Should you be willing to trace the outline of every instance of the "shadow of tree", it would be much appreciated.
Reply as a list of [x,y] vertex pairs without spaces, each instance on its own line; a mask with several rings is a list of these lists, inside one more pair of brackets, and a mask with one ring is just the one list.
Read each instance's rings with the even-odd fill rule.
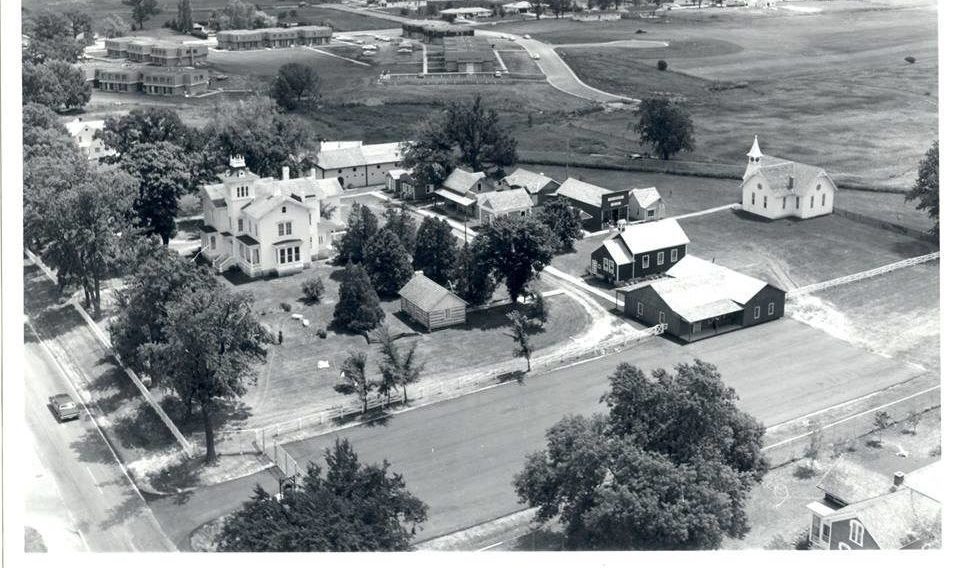
[[134,411],[119,418],[115,418],[111,428],[118,442],[125,448],[138,448],[150,451],[164,450],[172,447],[177,441],[153,408],[145,402],[141,402]]
[[560,532],[540,527],[533,530],[517,539],[514,551],[559,551],[564,550],[564,541],[563,534]]
[[[191,413],[176,395],[168,394],[159,401],[161,407],[182,432],[186,436],[204,432],[204,427],[202,414],[196,405]],[[218,403],[215,410],[211,415],[214,429],[232,428],[237,429],[242,428],[244,422],[251,416],[251,407],[241,400],[225,400]]]

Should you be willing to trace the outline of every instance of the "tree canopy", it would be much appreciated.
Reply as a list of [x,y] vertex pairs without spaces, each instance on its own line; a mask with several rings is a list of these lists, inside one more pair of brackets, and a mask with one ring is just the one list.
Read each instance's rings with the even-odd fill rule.
[[57,111],[63,111],[81,108],[89,102],[92,92],[92,88],[86,80],[83,71],[64,61],[58,60],[49,60],[39,63],[24,61],[22,69],[22,90],[24,103],[37,103]]
[[760,481],[768,466],[761,453],[762,425],[736,407],[736,393],[724,385],[714,366],[698,360],[691,364],[678,364],[673,374],[659,368],[649,377],[633,365],[621,364],[611,378],[611,390],[602,397],[609,410],[609,415],[567,416],[547,431],[547,448],[529,455],[522,471],[513,480],[518,494],[525,503],[538,508],[537,520],[560,519],[568,548],[598,550],[705,549],[718,548],[725,537],[741,538],[750,530],[744,509],[751,489]]
[[384,228],[388,229],[394,233],[400,240],[404,248],[407,252],[412,254],[414,250],[416,242],[417,228],[416,222],[409,209],[402,205],[398,207],[388,207],[384,212]]
[[493,294],[497,283],[491,274],[492,270],[488,256],[481,251],[476,240],[472,243],[461,247],[457,260],[454,285],[457,295],[467,302],[472,305],[481,305],[489,301]]
[[257,5],[238,0],[229,0],[224,7],[212,11],[208,20],[217,30],[246,29],[257,29],[276,25],[277,19],[258,9]]
[[314,108],[318,106],[322,97],[320,90],[321,82],[320,75],[316,68],[300,62],[290,62],[281,66],[271,86],[271,95],[279,106],[287,110],[294,110],[308,108]]
[[916,208],[927,213],[935,221],[931,232],[935,235],[939,235],[939,149],[938,140],[935,140],[931,148],[927,151],[918,168],[918,176],[913,188],[906,196],[907,201],[918,201]]
[[145,21],[162,12],[158,0],[121,0],[122,4],[131,8],[131,18],[139,27],[142,30]]
[[374,329],[385,316],[379,302],[379,298],[364,267],[360,264],[348,263],[344,271],[343,279],[339,288],[339,298],[334,310],[333,323],[354,333],[361,333]]
[[413,275],[413,268],[407,251],[400,239],[388,228],[384,227],[380,229],[368,243],[365,249],[363,264],[369,275],[374,288],[380,296],[389,297],[394,297]]
[[417,231],[413,252],[413,265],[415,269],[422,270],[425,276],[445,287],[456,278],[458,250],[456,237],[451,233],[451,228],[445,220],[428,215],[423,221]]
[[348,215],[345,232],[341,236],[333,245],[337,252],[335,263],[361,263],[364,259],[364,252],[367,245],[379,229],[379,222],[376,216],[367,205],[354,202]]
[[536,211],[535,218],[546,227],[554,238],[554,248],[557,252],[570,250],[576,240],[582,239],[583,235],[582,225],[578,211],[563,197],[549,201]]
[[[77,10],[70,10],[63,12],[44,9],[25,17],[23,24],[24,33],[29,39],[22,49],[23,62],[40,63],[57,60],[67,62],[74,62],[79,59],[85,45],[92,42],[92,21],[88,13]],[[83,34],[83,39],[78,39],[78,34]]]
[[278,502],[258,484],[252,497],[239,511],[228,516],[217,539],[217,550],[227,552],[315,552],[408,551],[418,528],[427,520],[427,506],[408,491],[401,475],[389,471],[389,463],[363,464],[348,441],[337,439],[333,447],[325,450],[326,476],[317,464],[309,463],[305,476],[291,489],[284,491],[282,500]]
[[140,220],[140,225],[152,233],[159,235],[166,245],[176,230],[176,216],[180,197],[195,188],[195,183],[188,158],[177,146],[170,142],[138,143],[131,147],[128,152],[120,158],[119,167],[136,178],[139,183],[139,196],[134,204],[134,209]]
[[550,263],[554,249],[553,238],[544,225],[529,217],[515,217],[503,216],[480,228],[473,243],[475,256],[480,259],[479,264],[489,267],[496,282],[504,281],[512,301],[516,302],[517,298],[526,291],[528,283],[537,276],[542,269]]
[[193,29],[193,24],[194,24],[191,4],[190,0],[179,0],[177,7],[177,16],[175,22],[175,29],[183,33],[190,33]]
[[695,147],[694,132],[694,126],[688,110],[683,104],[663,97],[645,98],[634,113],[638,120],[633,126],[634,130],[638,133],[641,144],[647,144],[651,146],[661,159],[666,160],[680,151],[693,151]]

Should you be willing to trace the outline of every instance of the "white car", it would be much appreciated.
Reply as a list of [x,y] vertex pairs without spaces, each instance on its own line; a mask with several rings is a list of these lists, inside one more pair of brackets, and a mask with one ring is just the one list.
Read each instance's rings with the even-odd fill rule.
[[374,44],[366,44],[362,46],[362,50],[365,51],[378,51],[380,47]]
[[534,60],[540,60],[540,55],[536,53],[532,53],[534,54],[531,54],[531,58]]
[[523,37],[523,39],[531,39],[531,36],[528,34],[524,34]]

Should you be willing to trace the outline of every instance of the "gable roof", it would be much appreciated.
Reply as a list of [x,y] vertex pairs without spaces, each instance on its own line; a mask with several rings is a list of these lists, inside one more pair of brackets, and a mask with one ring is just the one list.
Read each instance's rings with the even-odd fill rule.
[[621,239],[632,255],[688,244],[690,240],[675,219],[666,219],[648,223],[630,225],[626,226],[623,231],[616,235],[613,239]]
[[869,469],[849,460],[838,459],[830,469],[823,476],[816,487],[825,493],[850,504],[865,500],[884,493],[893,485],[891,477]]
[[476,172],[472,173],[458,167],[453,170],[443,182],[441,186],[462,194],[470,190],[476,182],[486,177],[483,172]]
[[833,181],[823,168],[770,156],[764,155],[755,171],[746,179],[744,183],[756,175],[762,175],[767,182],[771,191],[782,194],[800,194],[811,188],[818,177],[824,176]]
[[524,188],[529,194],[538,194],[543,188],[552,183],[557,184],[555,180],[541,173],[537,173],[521,168],[517,168],[514,172],[504,178],[504,182],[511,187],[519,187]]
[[259,219],[280,205],[293,205],[308,209],[310,208],[300,201],[292,198],[289,196],[279,195],[281,196],[271,196],[263,198],[258,198],[243,207],[243,212],[254,219]]
[[[255,219],[259,219],[272,210],[283,203],[291,203],[304,207],[309,207],[303,203],[304,199],[312,198],[327,199],[338,197],[343,191],[339,182],[334,178],[320,179],[305,177],[282,180],[278,180],[272,177],[260,178],[252,174],[248,174],[254,198],[242,207],[243,212]],[[226,207],[225,191],[225,183],[203,185],[204,193],[216,207]]]
[[454,299],[465,306],[466,302],[450,291],[434,281],[422,274],[422,272],[417,272],[413,276],[399,291],[400,296],[420,308],[426,311],[430,311],[445,299],[449,298]]
[[906,486],[898,490],[887,493],[847,506],[824,518],[824,521],[831,522],[847,519],[857,519],[881,549],[899,549],[918,540],[916,532],[919,525],[934,519],[942,510],[939,502]]
[[556,193],[557,194],[579,202],[586,203],[597,207],[601,206],[602,199],[601,196],[612,192],[611,190],[572,178],[567,178],[560,186]]
[[655,186],[645,188],[635,188],[630,190],[630,196],[636,200],[641,208],[646,208],[660,200],[661,200],[661,196]]
[[602,245],[607,251],[613,260],[618,265],[630,264],[633,260],[632,256],[620,239],[606,239]]
[[321,151],[317,155],[317,166],[323,170],[339,169],[396,162],[401,160],[401,142],[367,145],[353,145],[353,141],[338,142],[336,146],[321,147]]
[[525,189],[520,188],[480,194],[478,198],[478,205],[492,210],[495,212],[503,212],[521,209],[528,209],[533,207],[533,202],[529,195]]
[[87,129],[94,131],[102,130],[106,121],[102,120],[96,120],[82,121],[78,119],[64,123],[64,125],[71,136],[75,136]]

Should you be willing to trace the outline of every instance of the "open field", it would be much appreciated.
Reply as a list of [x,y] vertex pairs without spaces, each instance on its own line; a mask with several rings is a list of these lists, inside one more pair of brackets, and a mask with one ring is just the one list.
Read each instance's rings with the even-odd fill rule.
[[347,31],[387,29],[400,27],[397,22],[380,18],[318,6],[294,7],[292,2],[278,2],[283,8],[266,9],[267,13],[276,16],[278,12],[296,10],[296,21],[318,25],[328,25],[336,32]]
[[805,220],[784,219],[768,221],[737,211],[724,211],[708,215],[682,220],[681,225],[691,240],[688,252],[772,283],[788,290],[793,288],[855,273],[907,258],[929,253],[936,248],[929,243],[831,215]]
[[793,317],[823,328],[840,337],[902,360],[915,362],[935,371],[940,369],[940,341],[939,262],[931,262],[891,272],[868,279],[819,292],[812,298],[798,298],[793,308]]
[[[810,15],[780,10],[759,14],[742,11],[710,10],[699,17],[679,12],[659,21],[626,20],[596,25],[547,20],[506,25],[502,29],[561,45],[594,42],[594,47],[560,47],[561,55],[588,85],[637,98],[664,91],[688,99],[697,129],[698,149],[691,158],[738,163],[749,146],[750,135],[758,134],[767,153],[822,165],[830,171],[856,176],[866,182],[904,188],[911,184],[919,158],[937,135],[937,72],[936,11],[932,0],[908,3],[905,7],[872,0],[865,2],[810,3],[824,11]],[[636,39],[669,41],[669,48],[642,49],[600,43]],[[666,73],[655,70],[656,60],[664,59],[671,65]],[[903,60],[910,54],[918,59],[912,66]],[[735,83],[746,84],[733,90],[711,90],[730,87]],[[639,27],[649,33],[635,34]]]
[[[339,366],[352,349],[368,352],[371,373],[376,374],[377,350],[361,336],[338,331],[329,327],[338,295],[337,291],[343,268],[320,264],[299,274],[280,278],[246,281],[238,277],[235,291],[252,293],[256,299],[255,310],[274,333],[283,332],[283,344],[272,346],[257,383],[244,399],[250,415],[245,427],[258,427],[282,421],[352,399],[333,390],[339,374]],[[439,330],[413,338],[404,338],[398,341],[405,347],[417,340],[419,360],[427,364],[424,377],[506,361],[512,357],[512,341],[506,334],[508,305],[469,314],[466,325]],[[534,348],[541,349],[563,342],[583,331],[589,324],[589,317],[575,301],[563,295],[546,298],[552,318],[542,332],[533,335]],[[301,300],[301,282],[321,274],[327,287],[323,301],[310,306]],[[394,332],[406,327],[398,298],[381,303]],[[293,313],[301,314],[310,321],[310,327],[304,327],[280,307],[281,301],[291,304]],[[328,360],[330,369],[317,370],[317,360]],[[328,330],[324,340],[315,334],[321,328]]]
[[[58,12],[74,8],[78,8],[86,11],[92,15],[95,25],[98,20],[110,14],[116,14],[129,22],[131,8],[122,4],[121,0],[21,0],[24,11],[28,12],[45,8]],[[159,2],[161,13],[152,17],[144,22],[144,30],[161,28],[163,23],[176,17],[177,13],[177,1],[172,1]],[[194,20],[202,20],[207,18],[210,11],[225,6],[228,0],[192,0],[191,3]],[[259,0],[255,3],[269,12],[273,7],[280,5],[296,5],[290,0]]]

